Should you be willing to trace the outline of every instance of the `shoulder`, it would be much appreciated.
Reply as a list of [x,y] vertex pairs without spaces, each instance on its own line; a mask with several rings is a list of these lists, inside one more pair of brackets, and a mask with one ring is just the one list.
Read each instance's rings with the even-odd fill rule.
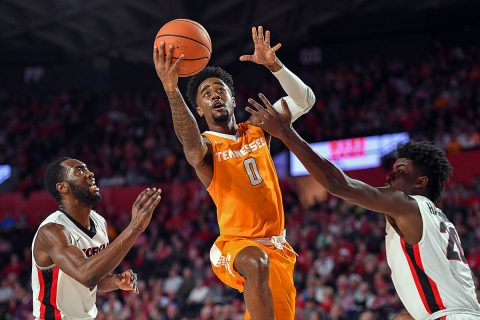
[[36,241],[41,244],[49,245],[58,241],[68,241],[69,235],[67,228],[63,225],[58,223],[50,222],[40,227],[37,233]]

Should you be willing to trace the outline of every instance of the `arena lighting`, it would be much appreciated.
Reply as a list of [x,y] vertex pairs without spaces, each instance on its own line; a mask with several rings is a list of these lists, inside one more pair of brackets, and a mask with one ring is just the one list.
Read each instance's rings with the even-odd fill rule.
[[[346,171],[373,168],[381,166],[381,157],[394,151],[399,143],[406,143],[409,139],[408,133],[399,133],[355,138],[321,142],[311,143],[310,145],[317,153],[333,162],[342,169]],[[294,154],[290,151],[289,160],[290,176],[304,176],[309,174],[306,169]]]
[[9,165],[0,165],[0,184],[1,184],[9,178],[10,178],[12,170],[11,166]]

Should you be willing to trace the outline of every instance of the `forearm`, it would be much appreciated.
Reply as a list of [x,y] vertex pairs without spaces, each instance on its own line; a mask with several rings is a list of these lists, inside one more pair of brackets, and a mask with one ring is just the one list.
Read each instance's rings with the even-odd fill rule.
[[302,139],[293,128],[290,128],[285,130],[281,138],[284,143],[297,157],[316,181],[320,183],[328,192],[338,196],[349,186],[349,178],[335,165],[315,152],[303,138]]
[[100,280],[105,277],[105,275],[109,274],[119,265],[135,242],[140,232],[134,231],[132,227],[128,226],[115,240],[99,253],[85,260],[80,271],[84,275],[86,275],[85,284],[86,286],[91,288],[99,284]]
[[178,88],[170,92],[167,92],[167,96],[170,104],[175,133],[182,144],[186,153],[194,153],[202,150],[204,147],[203,143],[201,139],[201,134],[196,121],[193,115],[186,104]]
[[98,282],[97,289],[99,291],[103,292],[107,292],[117,290],[119,289],[118,285],[115,282],[115,275],[113,274],[108,274]]
[[282,66],[280,69],[272,73],[277,79],[285,92],[299,107],[304,108],[308,108],[308,110],[312,107],[315,102],[315,96],[311,88],[308,86],[297,76],[286,67]]

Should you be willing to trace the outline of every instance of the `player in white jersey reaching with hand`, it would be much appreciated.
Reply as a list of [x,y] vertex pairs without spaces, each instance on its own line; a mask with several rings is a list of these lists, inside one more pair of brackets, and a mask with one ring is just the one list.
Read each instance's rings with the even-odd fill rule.
[[462,246],[457,232],[454,226],[434,203],[440,196],[445,182],[450,176],[452,169],[443,151],[431,144],[424,142],[409,142],[397,148],[398,157],[384,187],[373,187],[361,181],[350,178],[335,165],[313,151],[306,141],[301,138],[291,126],[289,109],[286,102],[282,100],[283,112],[277,112],[264,96],[259,94],[265,108],[252,99],[248,100],[253,107],[245,109],[253,115],[248,122],[263,129],[282,140],[285,144],[298,158],[313,177],[330,193],[351,203],[385,215],[387,221],[386,230],[386,242],[387,260],[392,272],[392,280],[400,298],[410,315],[416,320],[444,319],[448,320],[467,319],[480,319],[480,307],[477,298],[471,271],[464,256]]
[[95,305],[97,289],[101,291],[124,290],[136,290],[136,276],[131,269],[116,275],[111,273],[119,265],[138,237],[148,226],[154,210],[160,201],[161,189],[149,188],[142,191],[133,204],[131,222],[121,234],[109,245],[106,220],[93,210],[92,206],[101,199],[100,191],[95,183],[94,174],[79,160],[68,158],[62,158],[53,162],[47,167],[45,175],[45,186],[59,204],[59,210],[51,214],[41,223],[32,243],[32,270],[33,316],[38,319],[94,319],[97,315],[97,309]]

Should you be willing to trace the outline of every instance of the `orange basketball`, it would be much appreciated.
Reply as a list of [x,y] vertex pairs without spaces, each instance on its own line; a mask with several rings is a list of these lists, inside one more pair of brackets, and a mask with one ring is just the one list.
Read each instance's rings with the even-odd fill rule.
[[186,19],[175,19],[165,24],[157,33],[154,43],[155,46],[159,47],[161,42],[165,42],[165,51],[167,51],[170,45],[174,46],[172,61],[173,63],[183,53],[185,58],[180,62],[178,73],[180,77],[186,77],[194,75],[203,70],[209,61],[212,50],[212,44],[208,33],[202,25],[192,20]]

